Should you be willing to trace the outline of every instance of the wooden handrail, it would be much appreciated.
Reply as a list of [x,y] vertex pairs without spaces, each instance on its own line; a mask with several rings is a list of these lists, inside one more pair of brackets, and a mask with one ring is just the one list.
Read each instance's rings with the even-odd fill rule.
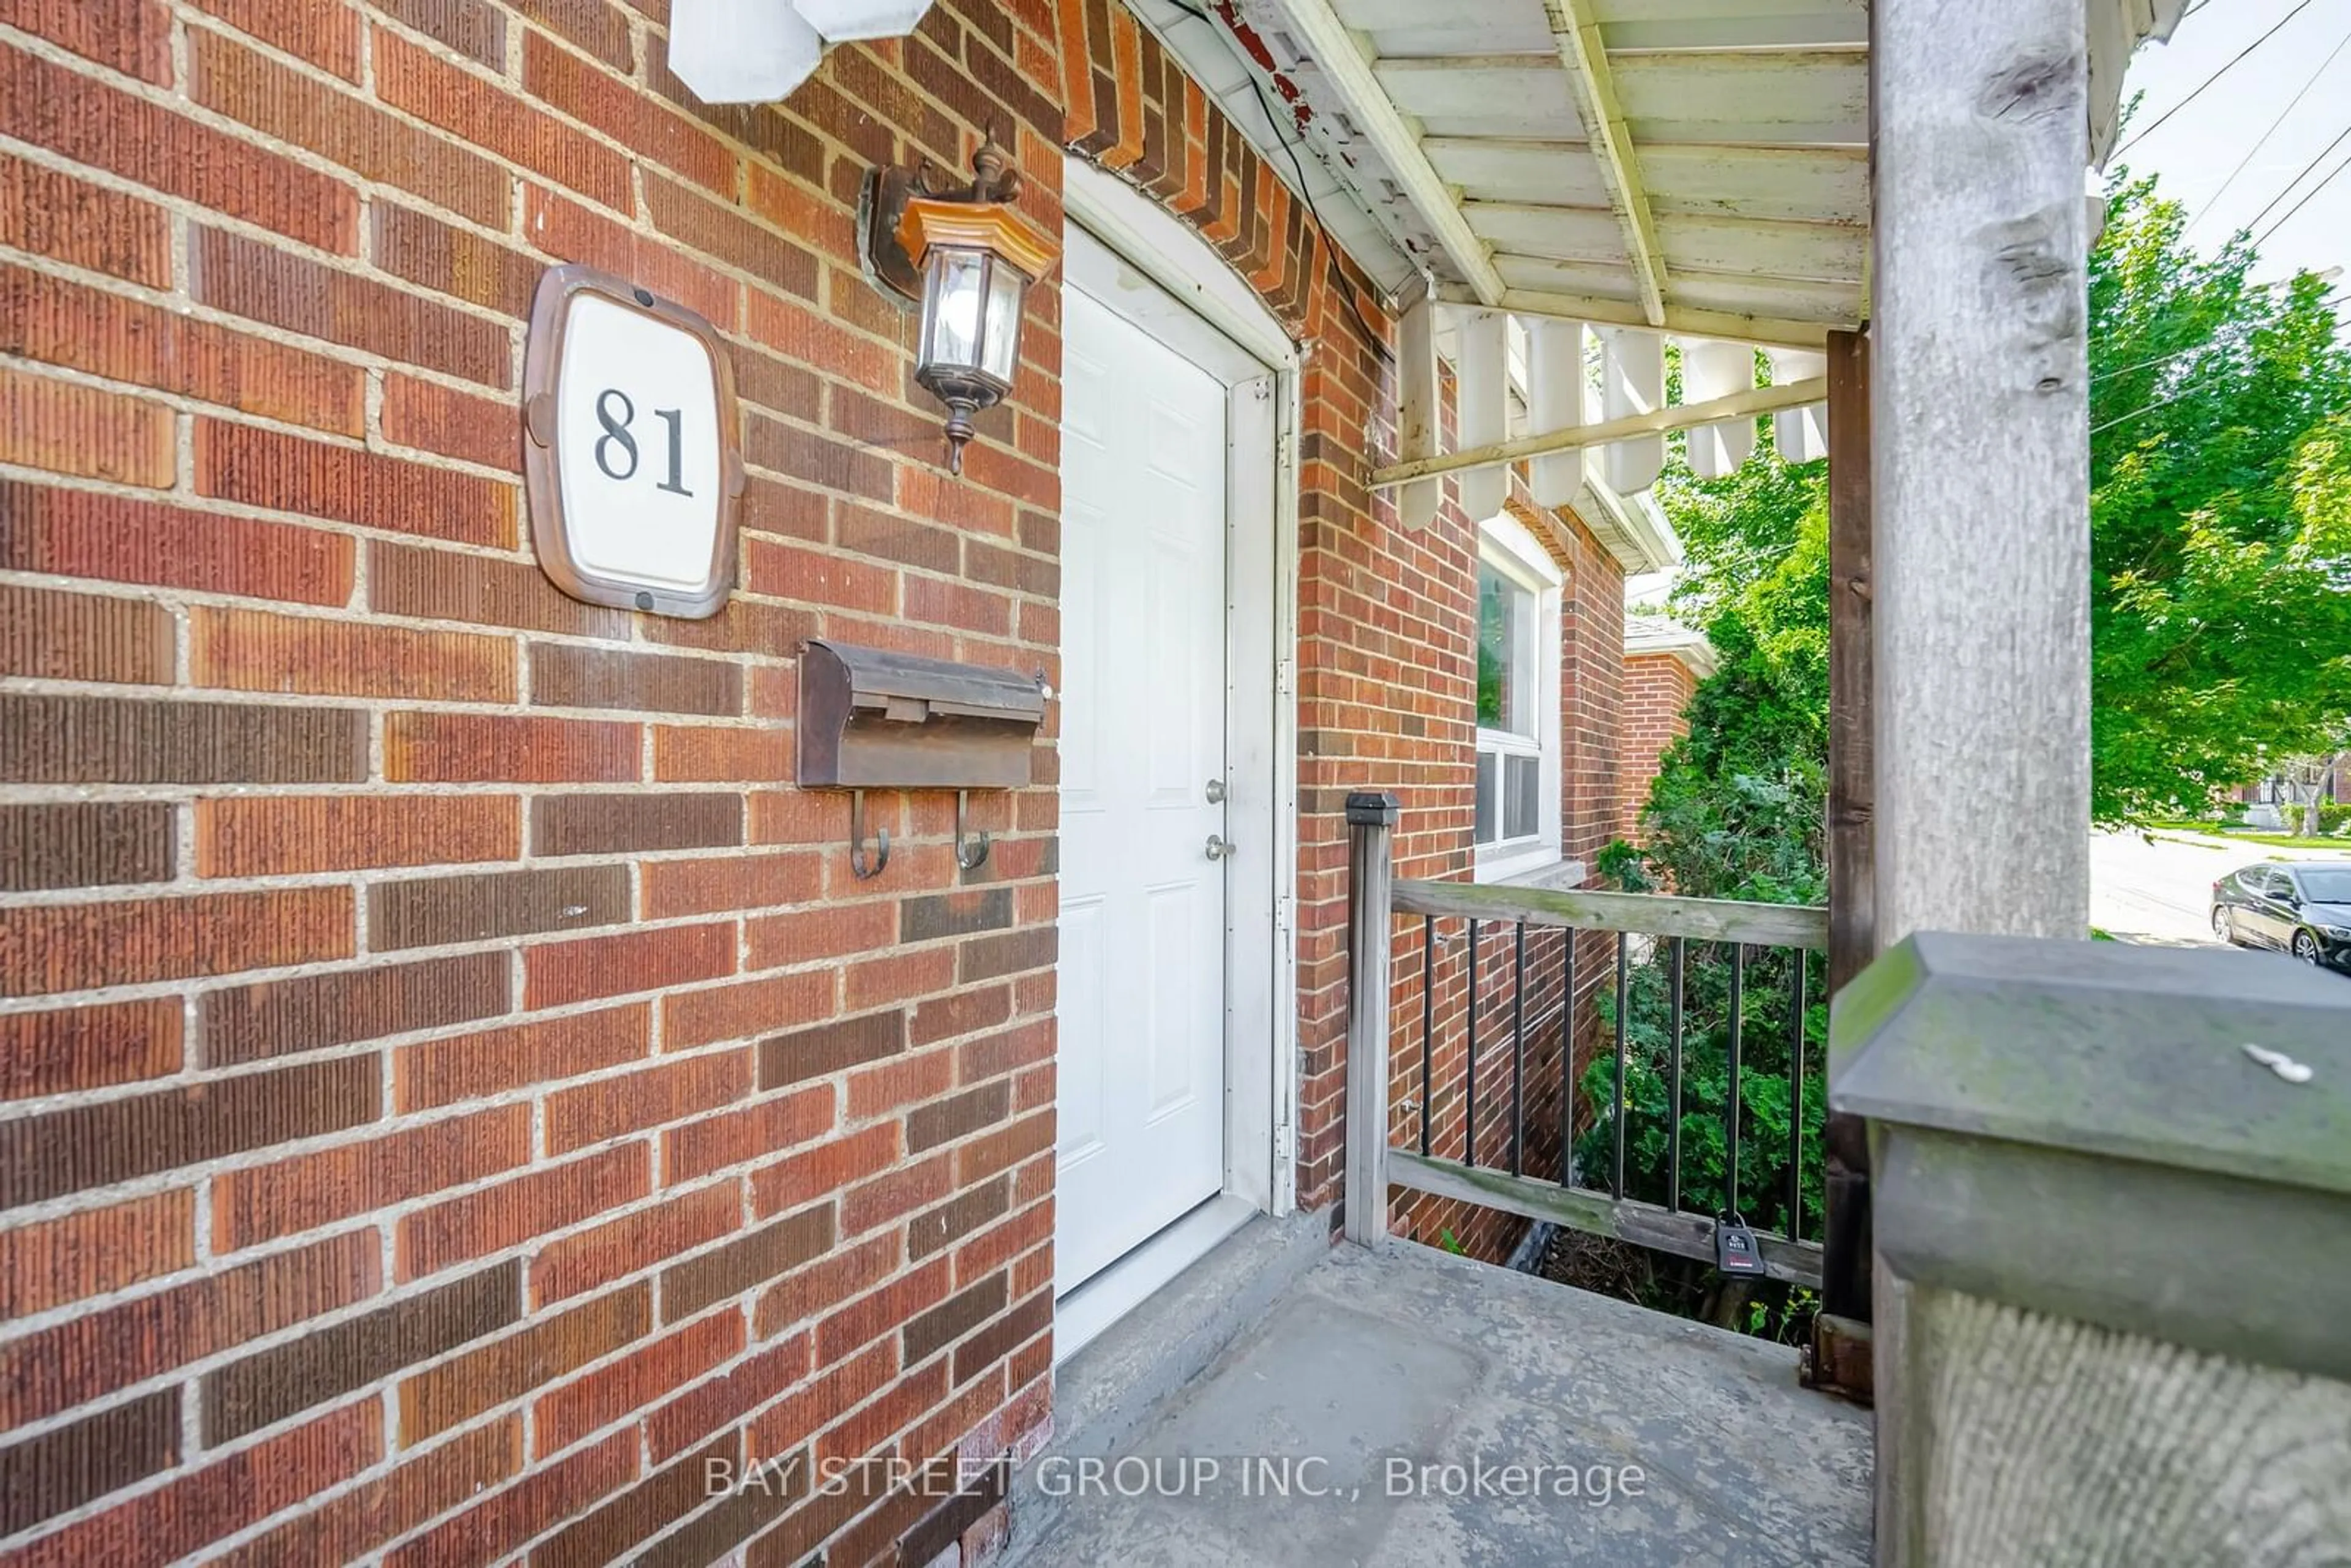
[[1825,908],[1663,895],[1417,880],[1395,881],[1390,904],[1395,912],[1609,931],[1772,946],[1826,948],[1829,916]]

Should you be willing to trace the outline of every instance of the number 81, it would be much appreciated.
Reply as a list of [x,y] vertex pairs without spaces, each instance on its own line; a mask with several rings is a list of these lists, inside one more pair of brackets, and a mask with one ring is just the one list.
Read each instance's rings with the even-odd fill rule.
[[[637,473],[641,457],[637,442],[630,429],[635,412],[632,399],[617,388],[606,388],[598,394],[595,404],[597,418],[604,433],[595,443],[591,453],[600,470],[614,481],[628,481]],[[655,416],[668,426],[667,479],[656,486],[659,490],[681,496],[692,496],[682,481],[682,410],[656,410]],[[616,467],[611,454],[615,448],[625,455],[626,467]],[[620,410],[617,419],[610,407],[616,400]]]

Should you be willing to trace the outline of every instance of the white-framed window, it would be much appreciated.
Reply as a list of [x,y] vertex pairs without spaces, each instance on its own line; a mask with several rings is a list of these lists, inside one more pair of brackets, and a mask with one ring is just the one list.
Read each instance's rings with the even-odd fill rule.
[[1476,704],[1477,746],[1475,843],[1478,879],[1495,880],[1544,868],[1559,861],[1561,842],[1561,571],[1542,545],[1518,520],[1506,515],[1486,520],[1479,533]]

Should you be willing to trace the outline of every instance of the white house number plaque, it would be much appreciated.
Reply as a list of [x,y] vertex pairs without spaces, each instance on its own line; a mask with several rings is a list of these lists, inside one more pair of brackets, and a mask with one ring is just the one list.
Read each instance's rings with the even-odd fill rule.
[[526,477],[533,540],[543,569],[559,588],[580,601],[690,618],[709,617],[724,607],[734,580],[737,513],[743,485],[737,408],[730,365],[716,331],[704,318],[617,278],[582,267],[561,267],[545,274],[534,300],[525,375]]

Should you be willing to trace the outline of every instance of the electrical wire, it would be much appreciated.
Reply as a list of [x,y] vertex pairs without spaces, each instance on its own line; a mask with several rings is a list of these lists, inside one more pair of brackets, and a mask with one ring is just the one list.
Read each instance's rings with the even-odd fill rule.
[[2314,185],[2283,215],[2255,238],[2256,246],[2265,241],[2294,216],[2306,204],[2351,166],[2351,156],[2339,163],[2325,176]]
[[2189,355],[2213,350],[2225,346],[2213,340],[2208,340],[2162,356],[2094,374],[2091,379],[2093,383],[2168,363]]
[[[2350,124],[2304,166],[2273,199],[2243,227],[2249,231],[2258,225],[2329,155],[2351,135]],[[2255,246],[2277,226],[2273,225],[2255,238]],[[2296,211],[2302,204],[2296,202]]]
[[1304,204],[1332,252],[1329,261],[1330,285],[1340,294],[1363,333],[1381,360],[1391,358],[1384,335],[1375,329],[1364,314],[1336,260],[1336,244],[1329,239],[1331,233],[1307,189],[1307,179],[1294,145],[1286,138],[1254,71],[1247,78],[1276,139],[1287,153],[1298,179],[1300,199]]
[[2194,100],[2235,66],[2273,37],[2310,5],[2312,0],[2299,0],[2293,9],[2192,90],[2186,97],[2168,110],[2145,130],[2135,133],[2115,151],[2116,157],[2152,133],[2180,110]]
[[2143,415],[2180,401],[2202,389],[2192,384],[2168,396],[2091,428],[2088,434],[2093,436]]
[[[2090,380],[2095,383],[2169,363],[2190,355],[2220,351],[2238,346],[2214,338],[2191,344],[2165,355],[2095,373]],[[2258,290],[2289,286],[2295,279],[2288,278],[2250,286]],[[2332,268],[2316,276],[2323,280],[2339,272],[2341,268]],[[2321,298],[2333,295],[2336,291],[2330,287],[2322,292]]]
[[2351,32],[2347,32],[2300,89],[2272,121],[2182,231],[2183,237],[2216,208],[2220,199],[2262,148],[2347,46],[2351,46]]
[[[1346,304],[1359,329],[1382,361],[1393,359],[1383,333],[1375,329],[1364,315],[1337,261],[1337,246],[1311,193],[1302,163],[1291,141],[1286,136],[1255,70],[1245,68],[1245,75],[1270,131],[1287,155],[1296,176],[1296,193],[1322,235],[1328,249],[1329,283]],[[1225,31],[1210,13],[1187,0],[1168,0],[1169,5],[1220,32]]]

